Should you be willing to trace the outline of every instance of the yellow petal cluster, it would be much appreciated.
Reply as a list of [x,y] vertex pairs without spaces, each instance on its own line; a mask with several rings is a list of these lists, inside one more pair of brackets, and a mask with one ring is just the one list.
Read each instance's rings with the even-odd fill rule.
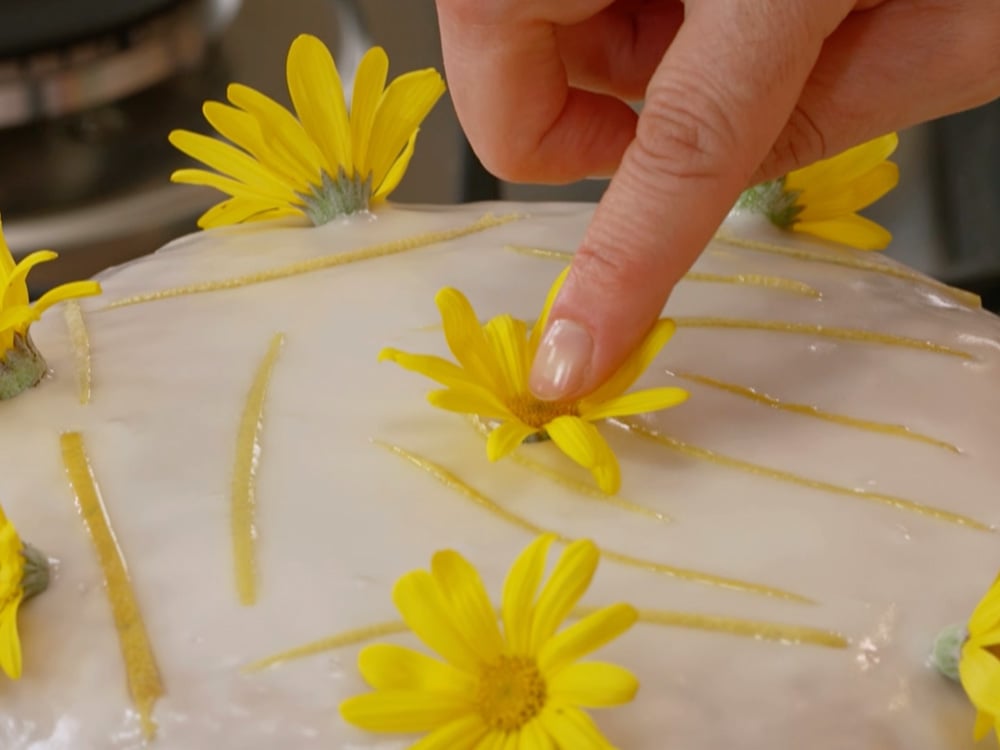
[[888,159],[898,146],[898,136],[890,133],[808,166],[791,172],[781,179],[759,185],[745,192],[738,206],[763,213],[778,226],[863,250],[882,250],[891,242],[891,233],[879,224],[856,213],[875,202],[895,187],[899,179],[898,167]]
[[237,83],[227,87],[229,105],[209,100],[202,109],[207,121],[233,145],[189,131],[175,130],[169,136],[172,145],[214,170],[180,169],[171,176],[175,182],[209,186],[232,196],[208,210],[198,222],[204,228],[304,214],[317,225],[379,204],[397,187],[410,162],[419,126],[446,88],[440,75],[431,69],[408,72],[386,85],[389,61],[384,50],[376,46],[365,53],[356,74],[349,113],[342,82],[329,49],[316,37],[304,33],[294,40],[287,56],[287,83],[295,114],[258,91]]
[[29,273],[38,264],[56,259],[58,255],[49,249],[31,253],[16,264],[4,238],[0,227],[0,301],[0,356],[14,345],[14,335],[25,335],[32,323],[38,320],[45,311],[57,303],[69,299],[100,294],[100,285],[94,281],[80,281],[61,285],[45,293],[35,303],[30,303],[26,280]]
[[24,598],[22,583],[24,578],[25,562],[22,543],[15,528],[0,507],[0,667],[11,679],[19,679],[22,671],[22,658],[20,641],[17,626],[18,611]]
[[[28,335],[29,328],[47,309],[64,300],[100,294],[100,285],[94,281],[80,281],[61,285],[45,293],[34,303],[30,302],[26,279],[30,271],[38,264],[56,259],[58,255],[50,250],[36,251],[16,263],[7,245],[0,226],[0,397],[11,397],[24,388],[35,384],[44,372],[44,363],[31,344]],[[27,370],[33,371],[25,376]]]
[[978,711],[974,734],[977,741],[986,737],[993,729],[1000,743],[1000,575],[995,582],[974,612],[968,624],[968,636],[962,647],[959,665],[959,674],[961,683],[969,698]]
[[528,377],[553,301],[568,271],[564,271],[552,286],[539,319],[532,325],[504,314],[481,325],[469,301],[457,290],[445,287],[436,297],[447,343],[458,364],[436,356],[412,354],[386,347],[378,356],[431,378],[446,388],[429,394],[429,403],[446,410],[477,415],[500,423],[488,437],[487,454],[491,462],[505,457],[532,435],[544,434],[575,462],[591,471],[599,487],[609,495],[618,491],[621,482],[620,469],[612,450],[593,423],[606,418],[650,412],[675,406],[685,401],[689,393],[677,387],[659,387],[625,394],[675,332],[675,324],[666,318],[657,322],[638,348],[606,383],[582,399],[545,402],[534,397],[528,388]]
[[576,541],[565,548],[547,581],[542,582],[553,536],[540,536],[521,553],[509,571],[503,589],[499,620],[477,570],[457,552],[447,550],[434,554],[430,571],[417,570],[404,575],[394,587],[393,598],[407,625],[424,644],[443,658],[439,660],[402,646],[379,644],[366,647],[359,656],[359,670],[374,692],[347,699],[339,709],[347,722],[372,732],[427,733],[410,748],[414,750],[469,750],[485,747],[509,750],[607,750],[612,747],[583,708],[618,706],[632,700],[639,686],[633,674],[617,664],[579,660],[626,632],[637,620],[637,611],[626,603],[607,606],[560,630],[562,624],[589,587],[599,561],[599,552],[591,541]]

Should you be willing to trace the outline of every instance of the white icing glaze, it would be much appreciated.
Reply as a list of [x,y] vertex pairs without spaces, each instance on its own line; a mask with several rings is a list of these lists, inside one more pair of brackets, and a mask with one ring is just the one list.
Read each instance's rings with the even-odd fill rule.
[[[485,512],[370,440],[392,442],[441,464],[500,504],[538,524],[632,555],[778,586],[817,600],[805,605],[701,586],[604,561],[586,604],[626,600],[638,606],[747,617],[833,629],[851,639],[846,650],[791,645],[641,624],[598,656],[633,668],[643,685],[633,705],[596,714],[614,745],[634,750],[743,748],[967,750],[974,714],[960,690],[925,665],[933,638],[942,627],[966,617],[1000,566],[998,537],[880,505],[712,465],[607,427],[623,468],[622,496],[673,516],[669,525],[584,497],[509,461],[490,465],[482,441],[462,417],[434,410],[422,398],[433,384],[375,359],[381,346],[445,353],[432,295],[445,284],[464,290],[481,315],[535,316],[559,263],[504,250],[506,244],[573,250],[591,213],[589,206],[504,205],[384,211],[376,217],[314,227],[240,227],[194,235],[104,276],[105,297],[82,302],[92,348],[93,402],[80,405],[72,349],[63,315],[52,314],[32,329],[54,372],[44,386],[0,407],[0,497],[23,537],[60,560],[51,590],[22,609],[25,676],[19,683],[0,679],[0,746],[9,750],[121,750],[143,746],[96,557],[76,512],[59,453],[59,432],[80,429],[145,618],[167,692],[155,707],[161,750],[226,747],[244,750],[403,748],[409,740],[368,735],[345,726],[336,712],[338,701],[365,688],[355,669],[356,645],[247,675],[240,668],[257,659],[333,633],[395,618],[389,589],[401,572],[427,565],[433,550],[454,546],[479,566],[495,597],[510,561],[531,536]],[[646,422],[686,442],[825,482],[897,495],[999,525],[1000,319],[965,307],[931,286],[829,265],[752,252],[716,243],[697,265],[702,272],[767,274],[805,282],[821,292],[820,300],[766,288],[690,282],[681,284],[668,306],[668,314],[800,321],[907,335],[966,350],[974,359],[773,332],[681,329],[640,384],[668,382],[665,370],[696,372],[839,413],[900,424],[957,445],[962,453],[792,414],[693,383],[689,402]],[[257,489],[259,603],[248,609],[236,600],[229,525],[229,491],[239,417],[256,368],[276,331],[287,334],[266,398]],[[439,245],[251,287],[101,311],[101,306],[134,294],[227,277],[471,222],[487,211],[531,213],[532,217]],[[734,218],[727,232],[836,253],[749,220]],[[544,444],[526,447],[526,454],[589,482],[588,477]]]

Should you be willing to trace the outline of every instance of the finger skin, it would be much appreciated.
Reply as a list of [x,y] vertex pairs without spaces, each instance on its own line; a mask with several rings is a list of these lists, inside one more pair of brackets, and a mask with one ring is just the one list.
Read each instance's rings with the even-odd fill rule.
[[[761,0],[750,5],[739,1],[689,4],[686,19],[651,80],[636,135],[596,212],[551,313],[551,326],[564,319],[589,332],[593,343],[589,358],[576,335],[573,350],[560,355],[558,339],[545,336],[532,371],[530,386],[538,398],[567,398],[589,392],[605,381],[642,339],[660,313],[670,290],[696,259],[787,122],[825,39],[851,8],[847,3],[828,2],[825,14],[812,14],[808,0]],[[780,33],[773,31],[773,18],[785,21]]]
[[[439,0],[439,22],[450,91],[460,120],[478,157],[489,170],[507,180],[553,183],[567,182],[594,175],[610,175],[614,170],[634,134],[637,116],[627,104],[616,97],[570,88],[567,69],[560,57],[555,18],[568,25],[580,22],[610,4],[610,0],[587,3],[527,3],[534,16],[517,12],[525,3],[470,0]],[[581,7],[579,14],[568,14],[563,7]]]
[[850,14],[824,44],[823,50],[783,131],[753,177],[752,183],[774,178],[888,132],[905,129],[922,122],[984,104],[1000,96],[1000,3],[975,1],[943,3],[938,0],[914,0],[910,2],[881,2],[871,9]]
[[[592,341],[585,365],[576,369],[565,395],[580,395],[600,384],[643,337],[675,284],[699,254],[741,189],[891,131],[1000,97],[1000,2],[981,0],[691,0],[685,3],[657,0],[438,0],[445,56],[456,108],[474,146],[490,170],[508,179],[556,183],[619,169],[600,205],[550,319],[579,323],[572,344],[578,355],[584,338]],[[649,79],[641,121],[619,100],[639,97]],[[540,397],[544,390],[536,361],[531,386]],[[543,345],[539,358],[554,361]]]

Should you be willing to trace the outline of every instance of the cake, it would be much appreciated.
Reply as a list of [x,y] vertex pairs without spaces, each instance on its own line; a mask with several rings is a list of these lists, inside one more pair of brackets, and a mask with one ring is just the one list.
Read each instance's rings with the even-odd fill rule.
[[[451,207],[386,207],[309,227],[288,219],[218,228],[184,237],[152,255],[100,275],[103,296],[74,301],[31,326],[32,341],[49,363],[45,381],[0,405],[0,501],[20,536],[53,559],[49,589],[21,609],[18,620],[24,667],[19,681],[0,678],[0,746],[8,750],[137,748],[344,749],[411,747],[421,735],[372,733],[345,721],[337,708],[370,691],[357,668],[358,652],[375,642],[422,648],[393,605],[396,582],[443,550],[456,550],[478,570],[494,605],[513,560],[535,539],[556,548],[592,539],[601,564],[571,621],[621,602],[638,620],[597,656],[633,673],[640,687],[633,700],[592,714],[608,744],[631,749],[971,750],[977,711],[963,690],[930,666],[937,634],[969,619],[999,570],[1000,319],[978,308],[976,299],[886,259],[786,232],[759,216],[733,213],[664,309],[677,330],[635,386],[683,388],[690,397],[667,410],[613,420],[599,426],[620,464],[621,488],[609,494],[545,438],[526,443],[500,462],[486,459],[490,420],[436,410],[426,402],[429,382],[378,358],[384,349],[450,356],[434,301],[443,286],[461,290],[483,319],[507,313],[531,322],[584,234],[591,205],[494,203]],[[1000,641],[958,637],[989,652]],[[980,734],[996,719],[983,713]]]

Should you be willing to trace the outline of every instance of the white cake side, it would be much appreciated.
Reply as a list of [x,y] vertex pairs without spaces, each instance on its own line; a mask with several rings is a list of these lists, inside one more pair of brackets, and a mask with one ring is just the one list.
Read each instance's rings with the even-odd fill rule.
[[[443,285],[463,290],[483,318],[505,312],[531,320],[561,264],[509,246],[572,251],[582,236],[591,206],[493,204],[444,209],[400,209],[313,228],[251,225],[190,235],[156,254],[104,275],[104,296],[81,303],[91,343],[92,401],[79,404],[73,349],[63,316],[55,310],[31,330],[53,373],[40,387],[0,407],[0,500],[23,537],[59,560],[52,587],[20,613],[25,669],[21,681],[0,680],[0,746],[9,750],[138,748],[144,746],[95,552],[78,514],[60,455],[59,434],[80,431],[151,638],[166,690],[153,711],[161,750],[396,749],[413,742],[352,730],[337,715],[338,702],[366,689],[355,667],[357,644],[251,673],[242,668],[258,659],[339,632],[397,619],[390,597],[393,582],[443,548],[455,548],[478,566],[495,598],[508,565],[532,536],[373,442],[391,443],[435,462],[528,523],[636,558],[776,587],[814,600],[814,605],[698,584],[606,558],[585,604],[626,601],[642,609],[699,613],[805,626],[844,635],[846,649],[782,643],[642,622],[598,656],[634,670],[642,684],[634,703],[594,714],[614,746],[636,750],[742,748],[970,750],[974,713],[960,689],[926,665],[937,631],[967,617],[1000,568],[997,535],[898,506],[917,503],[999,528],[1000,319],[972,308],[937,285],[908,281],[890,260],[809,242],[749,219],[733,218],[723,230],[731,235],[895,270],[881,273],[714,242],[666,307],[680,329],[638,385],[681,384],[692,392],[688,402],[641,423],[688,446],[677,450],[608,425],[602,428],[623,465],[621,499],[645,507],[645,515],[574,490],[512,460],[489,464],[482,439],[463,417],[435,410],[423,398],[434,384],[375,358],[382,346],[446,355],[433,297]],[[257,487],[259,602],[243,607],[236,597],[230,534],[230,490],[239,421],[255,371],[276,332],[286,335],[265,402]],[[453,240],[252,286],[104,309],[134,295],[232,277],[472,223],[486,212],[523,214],[521,219]],[[802,332],[721,328],[701,318],[781,322],[877,332],[935,344],[916,348]],[[669,372],[699,375],[850,418],[905,426],[928,441],[797,413]],[[523,447],[519,453],[586,484],[591,478],[545,443]],[[711,461],[700,448],[733,460]]]

